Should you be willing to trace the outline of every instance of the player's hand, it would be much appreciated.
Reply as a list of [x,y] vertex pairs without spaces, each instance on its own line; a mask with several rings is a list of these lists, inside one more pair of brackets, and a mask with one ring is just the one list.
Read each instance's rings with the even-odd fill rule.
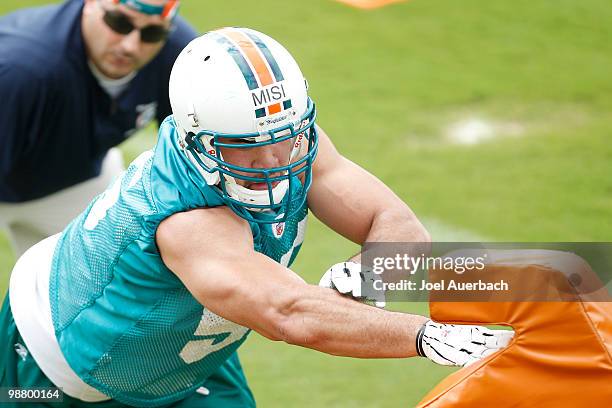
[[508,330],[491,330],[481,326],[442,324],[430,320],[425,323],[417,334],[416,345],[418,355],[429,358],[436,363],[449,366],[467,366],[494,353],[509,344],[514,335],[514,331]]
[[[380,284],[382,283],[380,276],[372,272],[372,270],[360,264],[352,262],[343,262],[334,265],[327,270],[319,282],[319,286],[337,290],[339,293],[351,296],[357,300],[366,303],[371,303],[380,308],[384,308],[386,304],[385,297],[385,293]],[[375,286],[375,281],[380,281],[380,283]]]

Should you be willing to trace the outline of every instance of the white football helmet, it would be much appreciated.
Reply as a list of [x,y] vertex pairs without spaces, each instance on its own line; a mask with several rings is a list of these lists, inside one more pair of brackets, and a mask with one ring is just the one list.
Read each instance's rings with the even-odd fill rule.
[[[170,76],[169,93],[174,120],[179,134],[179,142],[208,185],[213,186],[226,204],[242,217],[255,222],[278,223],[290,216],[290,209],[300,210],[312,181],[312,165],[317,153],[318,139],[315,124],[315,106],[307,94],[307,84],[297,63],[285,48],[267,35],[250,29],[228,27],[207,33],[189,43],[177,58]],[[237,166],[224,160],[221,149],[246,149],[272,145],[292,138],[293,147],[282,166],[270,168],[250,168]],[[250,183],[265,183],[267,189],[254,190],[244,187]],[[303,174],[303,189],[290,188],[298,181],[296,176]],[[272,217],[254,217],[248,212],[272,212]]]

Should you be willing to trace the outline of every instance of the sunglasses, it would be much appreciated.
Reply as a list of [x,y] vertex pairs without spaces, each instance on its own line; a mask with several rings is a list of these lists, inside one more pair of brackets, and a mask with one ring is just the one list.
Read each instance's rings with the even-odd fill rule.
[[117,10],[109,10],[103,7],[101,3],[98,2],[104,12],[103,20],[108,27],[115,32],[122,35],[127,35],[135,29],[140,31],[140,38],[143,43],[156,43],[164,40],[168,37],[170,30],[161,25],[152,24],[139,29],[135,27],[129,17]]

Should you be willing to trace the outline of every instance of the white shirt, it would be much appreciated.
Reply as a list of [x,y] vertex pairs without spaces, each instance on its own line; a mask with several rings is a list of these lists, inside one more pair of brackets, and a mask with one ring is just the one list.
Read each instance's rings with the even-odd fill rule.
[[132,79],[136,76],[138,71],[134,71],[127,75],[121,78],[117,79],[112,79],[104,75],[95,65],[92,61],[88,59],[88,64],[91,71],[94,76],[97,80],[100,86],[104,89],[106,93],[114,99],[118,97],[129,85]]

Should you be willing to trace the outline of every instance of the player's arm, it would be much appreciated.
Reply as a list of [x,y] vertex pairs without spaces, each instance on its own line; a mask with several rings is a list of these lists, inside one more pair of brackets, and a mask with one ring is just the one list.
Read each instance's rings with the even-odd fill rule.
[[161,223],[155,236],[164,262],[181,280],[199,302],[213,312],[227,319],[256,331],[269,339],[282,341],[336,355],[366,358],[407,357],[416,355],[415,341],[417,333],[427,319],[421,316],[384,311],[344,298],[335,291],[307,284],[293,272],[267,257],[253,250],[252,234],[247,222],[239,218],[226,206],[175,214]]
[[319,134],[319,151],[313,167],[313,183],[308,195],[308,206],[318,218],[335,231],[356,243],[373,242],[430,242],[429,234],[409,207],[381,181],[367,171],[343,156],[336,150],[331,141],[322,129],[318,128]]

